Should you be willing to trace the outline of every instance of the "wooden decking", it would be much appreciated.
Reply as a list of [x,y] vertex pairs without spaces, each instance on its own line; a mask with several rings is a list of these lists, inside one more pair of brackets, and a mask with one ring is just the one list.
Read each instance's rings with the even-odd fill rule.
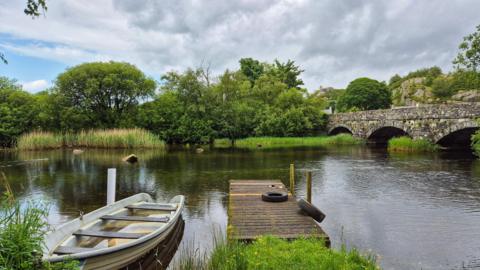
[[268,191],[281,191],[288,192],[284,184],[278,180],[231,180],[229,192],[229,219],[228,234],[230,239],[247,240],[252,240],[262,235],[271,235],[286,239],[294,239],[302,236],[313,237],[320,237],[325,238],[327,244],[329,244],[328,237],[318,224],[310,217],[303,214],[297,205],[296,200],[290,193],[288,201],[272,203],[262,201],[261,194]]

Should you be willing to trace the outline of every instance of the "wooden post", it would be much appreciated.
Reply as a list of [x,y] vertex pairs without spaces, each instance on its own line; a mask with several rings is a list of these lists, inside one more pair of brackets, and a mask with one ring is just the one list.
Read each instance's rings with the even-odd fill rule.
[[108,169],[107,186],[107,205],[113,204],[115,202],[116,184],[116,169],[114,168],[110,168]]
[[292,164],[294,163],[290,164],[290,187],[289,185],[290,191],[293,197],[295,194],[295,173],[294,164]]
[[306,177],[307,179],[307,200],[310,204],[311,203],[312,195],[312,173],[311,171],[307,171]]

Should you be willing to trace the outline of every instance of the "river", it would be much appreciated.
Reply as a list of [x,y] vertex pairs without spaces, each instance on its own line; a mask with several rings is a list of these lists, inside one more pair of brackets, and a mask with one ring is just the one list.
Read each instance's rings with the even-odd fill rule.
[[[288,169],[291,162],[296,163],[297,193],[301,195],[305,194],[305,170],[313,171],[313,201],[328,217],[320,224],[330,237],[333,247],[337,248],[344,244],[378,256],[379,263],[385,269],[480,269],[480,161],[467,153],[446,152],[420,155],[389,154],[383,149],[363,147],[327,149],[316,148],[261,150],[206,149],[201,155],[189,150],[161,151],[122,151],[88,150],[80,155],[73,155],[70,150],[23,152],[0,152],[0,170],[5,173],[17,197],[24,201],[30,199],[46,201],[50,204],[49,223],[56,225],[78,216],[78,210],[88,212],[102,206],[106,199],[106,184],[107,168],[116,167],[118,179],[117,200],[139,192],[146,192],[158,198],[168,199],[178,194],[184,194],[188,200],[184,215],[186,225],[182,245],[198,245],[205,250],[209,248],[212,232],[225,229],[227,222],[227,209],[228,179],[280,179],[288,185]],[[140,157],[139,163],[132,165],[121,162],[121,158],[132,152]]]

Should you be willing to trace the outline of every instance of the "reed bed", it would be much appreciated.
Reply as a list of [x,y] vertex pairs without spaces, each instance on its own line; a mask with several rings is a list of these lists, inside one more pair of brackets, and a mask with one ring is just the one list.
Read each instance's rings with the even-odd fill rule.
[[373,270],[379,268],[374,257],[369,255],[366,256],[362,255],[355,249],[347,250],[344,246],[339,250],[326,248],[323,239],[308,238],[289,241],[270,236],[264,236],[259,238],[251,244],[247,244],[239,242],[216,242],[211,255],[207,256],[194,251],[186,252],[182,251],[177,262],[171,269],[186,270],[236,270],[259,269],[329,269],[333,270],[340,269],[345,270],[356,269]]
[[405,136],[393,138],[388,141],[388,150],[395,152],[407,152],[411,153],[420,152],[433,152],[438,149],[437,145],[436,145],[425,139],[413,139]]
[[[235,141],[234,147],[241,148],[273,148],[296,147],[323,147],[336,146],[359,145],[364,143],[363,140],[356,138],[349,134],[339,134],[334,136],[304,137],[253,137],[242,139]],[[215,142],[215,146],[220,148],[231,147],[231,141],[227,139],[217,139]]]
[[17,142],[17,148],[21,150],[33,150],[52,149],[64,147],[94,148],[115,149],[138,148],[164,148],[164,143],[157,136],[150,132],[143,129],[135,128],[130,129],[119,129],[97,130],[82,131],[78,133],[67,133],[63,134],[39,131],[33,132],[20,136]]

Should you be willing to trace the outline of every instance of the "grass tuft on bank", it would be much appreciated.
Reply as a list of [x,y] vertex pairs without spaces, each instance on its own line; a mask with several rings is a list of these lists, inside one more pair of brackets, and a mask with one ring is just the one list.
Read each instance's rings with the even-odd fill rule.
[[422,152],[433,152],[438,149],[437,145],[436,145],[425,139],[413,139],[406,136],[398,137],[393,138],[388,141],[388,150],[394,152],[407,152],[411,153]]
[[114,149],[129,148],[160,148],[164,147],[164,143],[157,136],[150,132],[143,129],[135,128],[130,129],[119,129],[97,130],[82,131],[78,133],[66,133],[64,134],[40,131],[36,131],[24,134],[17,141],[17,149],[22,150],[33,150],[54,149],[64,147],[97,148],[110,148]]
[[480,131],[479,129],[472,137],[472,148],[477,156],[480,157]]
[[222,270],[273,269],[301,269],[311,270],[323,269],[334,270],[338,269],[347,270],[359,269],[368,270],[380,269],[377,265],[374,257],[361,255],[356,249],[347,250],[344,248],[337,250],[326,248],[323,240],[313,238],[299,239],[292,241],[287,241],[271,236],[264,236],[249,244],[234,242],[223,242],[217,243],[210,257],[204,256],[199,258],[199,256],[181,256],[178,264],[172,268],[176,269],[187,270],[193,269],[210,270],[216,269]]
[[[234,147],[241,148],[266,148],[268,149],[273,148],[296,147],[306,147],[304,146],[317,147],[342,146],[351,145],[358,145],[363,144],[363,140],[356,138],[349,134],[339,134],[334,136],[304,137],[252,137],[236,140]],[[217,139],[214,143],[215,147],[225,148],[227,147],[231,147],[231,141],[227,139]]]

